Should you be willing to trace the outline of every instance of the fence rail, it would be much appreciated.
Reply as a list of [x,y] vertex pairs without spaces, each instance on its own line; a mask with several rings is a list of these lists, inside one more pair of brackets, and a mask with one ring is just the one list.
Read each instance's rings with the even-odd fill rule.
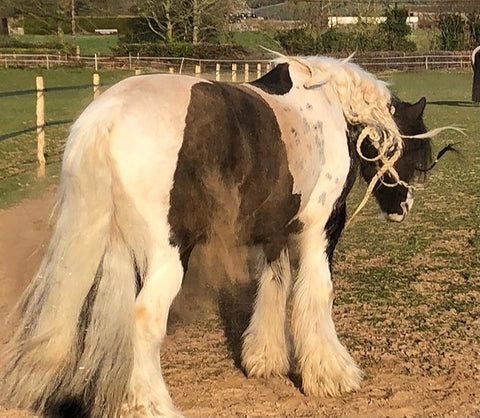
[[[269,71],[272,64],[271,60],[220,60],[162,57],[101,57],[97,56],[89,57],[73,56],[75,57],[48,54],[0,54],[0,62],[4,62],[5,67],[43,67],[50,68],[54,66],[81,66],[92,67],[96,70],[100,69],[135,69],[135,74],[151,71],[157,72],[182,73],[201,75],[218,80],[247,81],[256,78]],[[37,84],[36,89],[32,89],[0,92],[0,99],[6,97],[31,94],[36,94],[36,125],[0,135],[0,142],[29,132],[37,131],[37,154],[39,175],[43,175],[45,168],[44,146],[45,138],[45,127],[55,125],[71,123],[73,120],[57,120],[46,122],[44,112],[44,94],[49,91],[70,90],[93,88],[93,98],[97,97],[101,86],[99,74],[95,71],[92,84],[88,84],[64,86],[43,86],[43,77],[36,77]],[[382,56],[369,57],[363,56],[355,57],[355,62],[371,71],[396,70],[404,71],[440,69],[462,69],[470,67],[470,55],[466,53],[457,54],[423,55]]]
[[[60,66],[81,66],[90,67],[96,70],[103,69],[141,69],[162,72],[189,73],[193,74],[206,73],[213,73],[219,69],[231,68],[233,64],[243,68],[247,65],[248,72],[253,75],[257,72],[258,66],[265,67],[272,60],[221,60],[169,57],[145,57],[138,55],[121,56],[117,57],[109,56],[89,56],[50,54],[0,54],[0,64],[6,68],[11,67],[39,67],[50,68]],[[372,71],[382,71],[391,70],[412,71],[426,69],[465,69],[471,66],[471,54],[466,53],[452,53],[417,55],[375,56],[358,56],[354,59],[356,63]]]
[[471,55],[466,53],[464,54],[420,55],[391,56],[373,57],[363,57],[356,61],[358,64],[370,70],[399,70],[403,71],[428,70],[436,70],[445,69],[450,70],[471,68]]
[[51,126],[73,123],[73,119],[52,120],[47,122],[45,115],[45,93],[49,92],[60,91],[85,89],[92,88],[93,92],[93,98],[96,98],[100,92],[100,78],[98,73],[93,73],[93,84],[88,84],[61,86],[55,86],[45,87],[43,77],[38,75],[35,80],[36,85],[36,89],[19,90],[13,91],[0,92],[0,98],[31,94],[36,96],[35,108],[36,118],[36,125],[24,128],[11,132],[0,134],[0,141],[16,137],[26,133],[36,131],[37,135],[37,175],[42,178],[45,174],[45,127]]

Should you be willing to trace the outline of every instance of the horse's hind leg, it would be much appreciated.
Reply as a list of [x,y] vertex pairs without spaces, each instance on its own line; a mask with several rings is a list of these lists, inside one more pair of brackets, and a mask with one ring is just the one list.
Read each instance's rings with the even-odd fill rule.
[[122,416],[129,417],[154,417],[163,416],[170,417],[181,416],[180,412],[176,410],[171,399],[162,376],[160,361],[160,346],[166,334],[167,321],[170,305],[180,289],[183,276],[183,270],[180,260],[178,250],[165,243],[161,245],[157,243],[153,245],[153,250],[148,262],[147,272],[142,289],[138,295],[135,304],[134,364],[128,392],[122,410]]
[[263,377],[274,375],[286,375],[289,371],[289,356],[287,342],[285,321],[286,317],[286,303],[291,283],[291,278],[288,252],[285,248],[276,261],[268,264],[263,254],[260,263],[257,295],[249,325],[243,335],[242,356],[242,364],[248,376]]
[[349,392],[359,388],[362,373],[345,348],[338,339],[331,314],[333,299],[333,289],[328,259],[326,252],[327,242],[323,228],[313,226],[303,231],[298,238],[299,260],[299,271],[293,287],[292,326],[295,354],[302,377],[302,385],[304,392],[308,395],[326,395],[335,396],[345,392]]

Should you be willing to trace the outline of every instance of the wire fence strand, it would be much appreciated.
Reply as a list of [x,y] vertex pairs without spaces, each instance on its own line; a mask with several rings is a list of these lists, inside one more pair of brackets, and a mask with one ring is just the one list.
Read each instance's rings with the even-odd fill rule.
[[[3,134],[0,135],[0,142],[4,140],[16,137],[22,135],[26,133],[32,132],[40,128],[44,128],[48,126],[52,126],[65,124],[72,123],[74,119],[65,119],[61,120],[57,120],[49,121],[42,125],[36,126],[32,126],[19,130]],[[64,91],[85,89],[89,88],[93,88],[93,84],[81,84],[77,85],[57,86],[46,87],[41,91],[46,92]],[[33,94],[35,94],[39,91],[36,89],[26,89],[22,90],[16,90],[10,91],[0,92],[0,98],[19,96]],[[111,83],[103,83],[99,87],[110,85]]]
[[5,134],[0,135],[0,141],[19,136],[23,134],[27,133],[50,126],[55,126],[72,123],[75,119],[65,119],[61,120],[57,120],[49,121],[44,124],[37,126],[31,126],[18,131],[16,131]]

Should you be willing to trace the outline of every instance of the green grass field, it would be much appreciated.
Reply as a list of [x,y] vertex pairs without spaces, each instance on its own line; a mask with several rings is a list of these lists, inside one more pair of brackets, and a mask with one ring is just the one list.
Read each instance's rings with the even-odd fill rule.
[[75,51],[77,44],[80,48],[80,55],[92,55],[96,54],[101,55],[111,55],[113,49],[117,46],[118,40],[118,35],[80,35],[74,36],[65,34],[60,37],[53,35],[14,35],[11,37],[25,43],[36,44],[40,45],[45,43],[58,42]]
[[[50,183],[56,181],[59,170],[58,163],[61,158],[65,139],[68,133],[68,124],[46,126],[46,141],[45,152],[48,166],[46,179],[37,180],[35,175],[36,157],[36,133],[32,132],[0,141],[0,207],[11,205],[24,196],[41,192]],[[91,85],[93,74],[91,70],[79,68],[56,68],[51,70],[41,69],[0,69],[0,92],[35,89],[35,77],[40,75],[44,76],[45,94],[45,116],[47,123],[52,121],[75,119],[93,98],[93,91],[91,87],[72,90],[48,91],[48,87]],[[17,132],[35,125],[35,108],[36,104],[35,93],[9,97],[0,97],[0,104],[2,111],[0,118],[0,135]],[[131,71],[116,71],[100,71],[101,84],[106,88],[113,83],[133,74]]]
[[[426,123],[429,128],[450,125],[466,128],[467,136],[452,132],[445,132],[433,140],[435,153],[448,143],[457,143],[458,154],[446,154],[432,171],[426,183],[417,187],[413,209],[405,221],[400,224],[387,223],[381,220],[376,202],[372,199],[342,236],[336,256],[337,305],[361,303],[360,317],[371,324],[373,331],[388,337],[381,343],[385,352],[399,352],[404,358],[413,341],[420,341],[417,346],[420,351],[425,350],[419,363],[423,374],[440,373],[441,364],[433,364],[440,358],[446,347],[455,352],[466,352],[468,346],[477,345],[479,308],[478,284],[480,159],[479,148],[480,135],[479,107],[470,102],[472,77],[470,73],[425,72],[408,74],[398,73],[385,76],[392,84],[391,88],[404,100],[415,101],[425,95],[429,103],[425,112]],[[349,209],[353,209],[362,197],[364,186],[359,182],[349,198]],[[388,335],[394,335],[394,340],[405,339],[405,345],[390,348]],[[351,341],[352,345],[365,346],[371,336],[365,335],[365,340]],[[427,340],[431,346],[424,347]]]

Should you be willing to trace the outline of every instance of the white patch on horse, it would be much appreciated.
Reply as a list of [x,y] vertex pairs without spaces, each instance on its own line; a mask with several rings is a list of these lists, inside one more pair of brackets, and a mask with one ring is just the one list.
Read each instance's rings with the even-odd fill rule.
[[[167,219],[173,178],[182,141],[191,87],[200,81],[194,78],[152,75],[129,79],[99,98],[100,101],[109,100],[110,95],[117,97],[129,97],[119,108],[122,113],[111,134],[111,153],[120,174],[120,180],[126,193],[135,204],[148,232],[150,245],[147,251],[148,268],[143,287],[135,302],[134,365],[125,403],[122,408],[122,416],[149,415],[180,416],[179,412],[174,407],[162,377],[159,353],[161,344],[165,336],[169,308],[181,285],[183,273],[178,251],[169,242],[170,226]],[[170,111],[171,103],[175,103],[176,113]],[[141,111],[146,105],[149,112]],[[160,167],[162,175],[158,175]]]
[[288,252],[285,248],[278,259],[269,265],[263,257],[259,262],[260,278],[254,310],[248,327],[243,335],[242,354],[242,364],[248,376],[263,377],[286,375],[290,369],[286,317],[286,306],[291,284],[290,264]]
[[[320,179],[320,174],[324,168],[325,158],[321,144],[325,138],[336,138],[346,132],[346,125],[342,110],[335,96],[335,92],[327,86],[322,92],[305,89],[304,84],[309,75],[305,67],[293,61],[290,65],[290,76],[294,87],[288,93],[281,95],[271,95],[256,87],[246,84],[245,87],[250,88],[263,97],[276,114],[282,135],[287,151],[289,167],[294,179],[294,188],[293,192],[301,194],[301,210],[305,207],[315,186]],[[302,110],[306,103],[310,103],[311,108],[307,113]],[[291,108],[290,112],[285,112],[284,108]],[[315,135],[311,135],[311,131],[315,131]]]

